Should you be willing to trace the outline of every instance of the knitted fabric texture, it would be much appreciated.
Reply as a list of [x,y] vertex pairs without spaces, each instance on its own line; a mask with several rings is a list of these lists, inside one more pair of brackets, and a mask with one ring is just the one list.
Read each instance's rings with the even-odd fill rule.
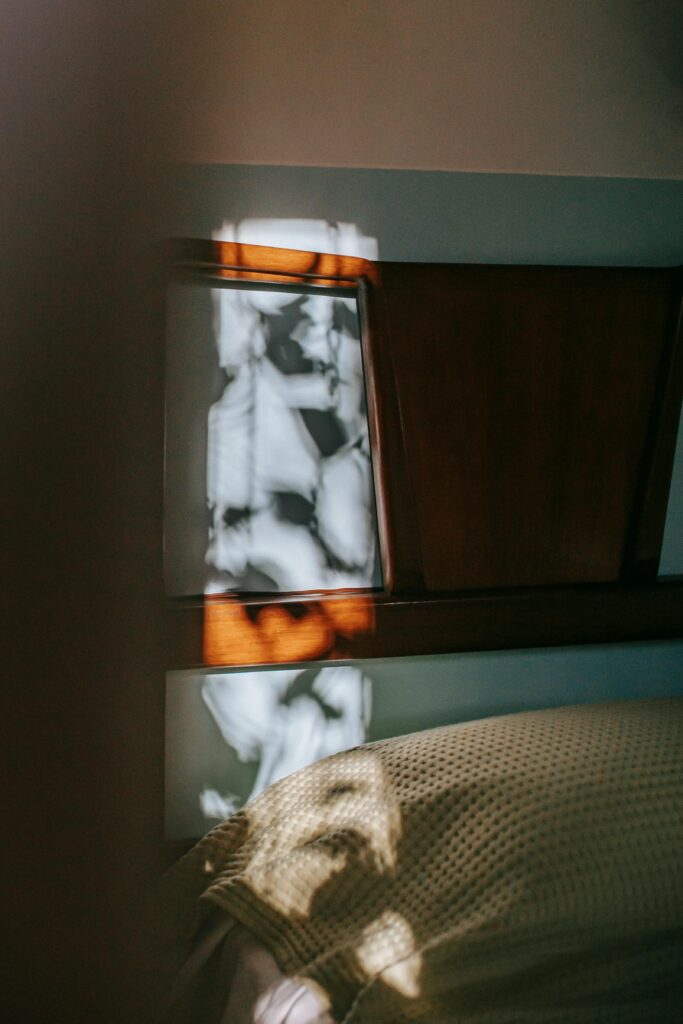
[[180,936],[189,934],[198,906],[223,908],[269,948],[283,971],[322,993],[339,1024],[488,1024],[678,1020],[683,942],[683,699],[578,706],[486,719],[369,744],[323,760],[275,784],[205,838],[175,868],[167,886]]

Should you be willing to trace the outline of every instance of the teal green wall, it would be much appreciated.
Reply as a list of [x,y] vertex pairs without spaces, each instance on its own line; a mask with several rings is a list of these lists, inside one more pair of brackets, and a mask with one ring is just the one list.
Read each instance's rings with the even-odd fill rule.
[[239,220],[253,217],[308,218],[355,223],[364,234],[378,238],[380,258],[389,260],[646,265],[674,265],[683,263],[683,181],[643,179],[332,168],[225,165],[184,166],[176,167],[168,181],[172,193],[166,229],[169,234],[208,237],[224,218]]
[[518,711],[577,703],[683,694],[683,642],[604,645],[477,653],[402,659],[383,659],[361,664],[374,681],[371,738],[379,738],[444,723]]

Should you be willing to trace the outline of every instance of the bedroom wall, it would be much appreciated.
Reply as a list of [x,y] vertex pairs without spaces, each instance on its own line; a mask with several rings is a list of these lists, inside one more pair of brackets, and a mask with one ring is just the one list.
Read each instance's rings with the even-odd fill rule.
[[170,58],[174,74],[175,158],[195,162],[435,169],[488,172],[677,178],[683,169],[683,142],[680,131],[681,18],[677,0],[571,0],[347,0],[343,3],[298,0],[294,3],[199,0],[181,14]]
[[[394,170],[375,168],[337,168],[198,164],[180,164],[169,174],[165,229],[166,234],[208,237],[224,220],[308,218],[355,224],[364,235],[377,239],[380,259],[455,262],[670,266],[683,264],[683,180],[644,178]],[[660,570],[664,574],[683,573],[683,419],[680,428]]]
[[[191,44],[177,73],[180,134],[169,189],[167,231],[206,237],[225,219],[310,218],[351,223],[378,242],[380,259],[399,260],[644,265],[683,264],[683,154],[679,14],[677,2],[526,0],[426,0],[418,5],[402,0],[284,5],[268,0],[257,5],[237,0],[232,5],[203,5],[190,33]],[[375,679],[373,736],[490,714],[570,702],[683,693],[683,641],[379,661],[362,666]],[[222,741],[199,698],[199,681],[174,675],[167,690],[169,719],[189,808],[197,790],[220,765]],[[660,570],[683,573],[683,431],[679,443]]]
[[[301,217],[350,222],[378,241],[380,258],[397,260],[662,265],[683,264],[683,65],[683,25],[677,0],[601,0],[573,0],[422,0],[350,0],[342,5],[311,0],[215,3],[202,0],[170,24],[169,94],[175,129],[167,152],[177,161],[166,207],[168,233],[207,236],[225,219]],[[683,435],[679,440],[661,567],[663,573],[683,572]]]
[[154,193],[149,174],[161,118],[155,92],[161,79],[153,44],[161,13],[158,1],[11,0],[3,5],[0,55],[3,83],[0,110],[0,220],[2,224],[0,459],[3,481],[0,493],[2,704],[3,954],[2,1017],[20,1024],[49,1021],[145,1024],[156,1017],[145,1004],[151,988],[149,933],[141,909],[159,874],[163,804],[164,610],[161,576],[163,401],[162,346],[148,263]]
[[[382,259],[670,265],[683,262],[683,69],[683,25],[677,0],[601,0],[544,0],[371,0],[350,0],[342,5],[311,0],[218,3],[202,0],[188,12],[179,12],[168,30],[169,96],[175,126],[168,152],[188,167],[169,205],[171,232],[207,235],[222,217],[307,217],[351,221],[378,240]],[[664,571],[678,571],[683,562],[679,529],[668,528],[663,555]],[[680,524],[675,486],[673,523]]]
[[[683,196],[682,75],[679,57],[682,28],[676,2],[564,0],[427,0],[419,5],[403,0],[352,0],[346,4],[236,0],[193,7],[192,25],[183,21],[187,44],[175,58],[176,164],[170,179],[166,229],[172,234],[208,236],[225,219],[304,217],[352,223],[378,241],[380,258],[397,260],[662,265],[683,264]],[[683,572],[683,442],[680,438],[662,558],[662,572]],[[602,653],[588,673],[607,679],[607,663]],[[683,644],[678,684],[683,687]],[[607,691],[620,694],[617,677]],[[519,680],[527,676],[519,655]]]

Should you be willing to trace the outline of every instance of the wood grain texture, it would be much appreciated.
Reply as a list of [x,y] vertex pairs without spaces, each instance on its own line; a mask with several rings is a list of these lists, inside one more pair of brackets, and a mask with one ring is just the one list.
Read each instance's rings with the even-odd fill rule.
[[659,376],[675,276],[668,271],[561,268],[382,264],[382,285],[388,308],[389,334],[405,443],[405,461],[414,499],[426,591],[607,581],[619,579]]
[[677,327],[681,296],[680,270],[399,264],[190,239],[171,246],[173,266],[195,275],[226,280],[349,288],[358,295],[385,593],[298,594],[170,602],[168,667],[260,665],[568,644],[656,639],[683,636],[683,580],[652,581],[661,543],[683,385],[683,356]]

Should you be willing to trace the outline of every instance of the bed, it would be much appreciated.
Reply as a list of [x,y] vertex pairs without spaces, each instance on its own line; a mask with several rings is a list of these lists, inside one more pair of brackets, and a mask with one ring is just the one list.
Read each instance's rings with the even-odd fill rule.
[[[491,718],[366,745],[324,759],[275,784],[202,840],[168,877],[166,899],[174,909],[174,962],[180,967],[168,1020],[278,1022],[321,1019],[358,1024],[539,1021],[673,1021],[679,1019],[683,952],[683,698],[570,707]],[[241,971],[229,962],[241,952]]]

